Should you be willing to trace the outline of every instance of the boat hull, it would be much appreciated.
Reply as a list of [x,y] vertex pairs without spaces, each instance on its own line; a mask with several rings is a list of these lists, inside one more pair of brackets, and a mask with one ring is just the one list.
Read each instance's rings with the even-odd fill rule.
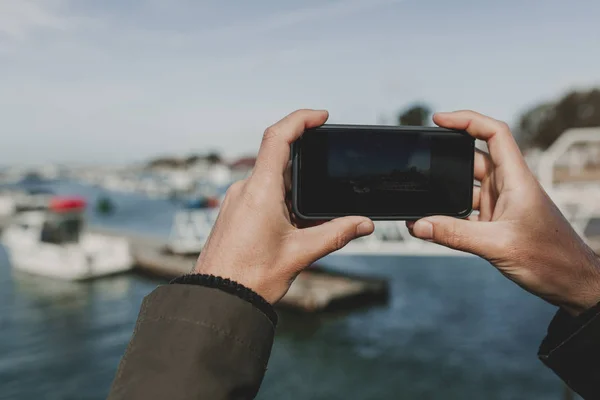
[[104,237],[100,235],[90,235],[93,237],[83,237],[81,243],[65,245],[48,244],[39,242],[31,243],[3,238],[2,243],[6,249],[9,260],[13,268],[32,274],[63,280],[76,281],[90,279],[121,273],[132,269],[134,262],[128,243],[123,239]]

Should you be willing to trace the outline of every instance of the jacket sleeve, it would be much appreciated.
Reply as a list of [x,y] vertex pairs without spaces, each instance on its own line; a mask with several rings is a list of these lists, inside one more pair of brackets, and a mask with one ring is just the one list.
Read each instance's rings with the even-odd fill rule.
[[244,299],[216,288],[187,284],[173,284],[159,287],[144,299],[132,338],[118,368],[108,399],[112,400],[199,399],[251,399],[256,396],[266,370],[274,335],[274,324],[264,313]]
[[572,389],[585,399],[600,399],[600,304],[577,317],[573,317],[564,311],[560,309],[552,321],[548,329],[548,333],[541,345],[538,354],[542,362],[550,368]]

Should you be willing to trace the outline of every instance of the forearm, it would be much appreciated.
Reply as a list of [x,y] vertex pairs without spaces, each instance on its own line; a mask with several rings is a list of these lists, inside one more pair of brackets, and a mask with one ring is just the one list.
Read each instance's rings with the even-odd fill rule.
[[133,336],[119,367],[108,400],[137,400],[166,399],[173,400],[193,398],[228,399],[250,399],[255,397],[264,376],[274,336],[274,324],[264,313],[247,301],[219,289],[187,284],[176,284],[159,287],[145,298],[140,313]]

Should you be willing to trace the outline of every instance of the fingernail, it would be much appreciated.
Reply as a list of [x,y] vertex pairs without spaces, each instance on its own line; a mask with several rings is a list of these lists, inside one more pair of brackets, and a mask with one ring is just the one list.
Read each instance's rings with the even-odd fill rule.
[[370,222],[364,221],[365,222],[361,222],[357,227],[356,231],[358,236],[362,236],[370,234],[372,230],[372,226]]
[[428,221],[424,220],[420,220],[415,223],[415,224],[413,228],[413,232],[420,238],[423,239],[428,240],[433,238],[433,225]]

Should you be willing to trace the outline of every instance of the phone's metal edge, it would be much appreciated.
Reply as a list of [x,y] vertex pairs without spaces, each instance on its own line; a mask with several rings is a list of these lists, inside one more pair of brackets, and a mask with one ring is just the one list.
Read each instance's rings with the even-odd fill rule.
[[[330,220],[343,217],[348,215],[329,216],[307,216],[302,214],[298,207],[298,187],[299,161],[298,142],[301,138],[291,144],[292,166],[292,212],[298,217],[305,220]],[[383,128],[393,130],[416,131],[421,132],[425,130],[435,131],[441,133],[460,133],[466,135],[472,139],[472,146],[473,154],[475,154],[475,139],[465,131],[448,129],[437,127],[394,126],[382,125],[353,125],[331,124],[325,124],[309,130],[317,130],[323,128],[343,129],[352,128],[364,129]],[[422,216],[378,216],[360,215],[375,221],[413,221],[424,218],[437,215],[442,216],[449,216],[464,219],[468,218],[473,212],[472,202],[470,207],[458,214],[444,214],[440,213]],[[474,157],[472,157],[470,162],[471,180],[474,181]],[[469,198],[473,198],[473,185],[471,185]]]
[[367,129],[376,129],[403,132],[432,132],[444,134],[449,133],[458,133],[473,138],[465,131],[432,126],[405,126],[397,125],[399,126],[389,125],[359,125],[337,124],[325,124],[318,127],[309,129],[307,131],[326,129],[330,129],[334,130],[341,129],[356,129],[360,130]]
[[291,147],[292,163],[292,211],[298,218],[308,220],[312,218],[303,215],[300,211],[298,207],[298,193],[299,175],[299,159],[298,142],[301,138],[296,141],[292,143]]
[[474,176],[474,169],[475,147],[475,141],[474,137],[471,143],[471,148],[473,155],[470,161],[471,180],[473,183],[469,187],[470,189],[468,198],[472,200],[468,208],[454,217],[458,218],[465,219],[469,217],[473,212],[473,207],[472,203],[474,188],[475,179]]
[[[472,181],[473,183],[470,187],[470,199],[472,200],[473,198],[475,182],[474,171],[475,165],[475,161],[476,145],[475,138],[472,138],[472,151],[473,156],[471,159],[471,166],[470,168]],[[466,214],[463,218],[467,218],[472,214],[473,210],[473,202],[471,202],[471,203]]]

